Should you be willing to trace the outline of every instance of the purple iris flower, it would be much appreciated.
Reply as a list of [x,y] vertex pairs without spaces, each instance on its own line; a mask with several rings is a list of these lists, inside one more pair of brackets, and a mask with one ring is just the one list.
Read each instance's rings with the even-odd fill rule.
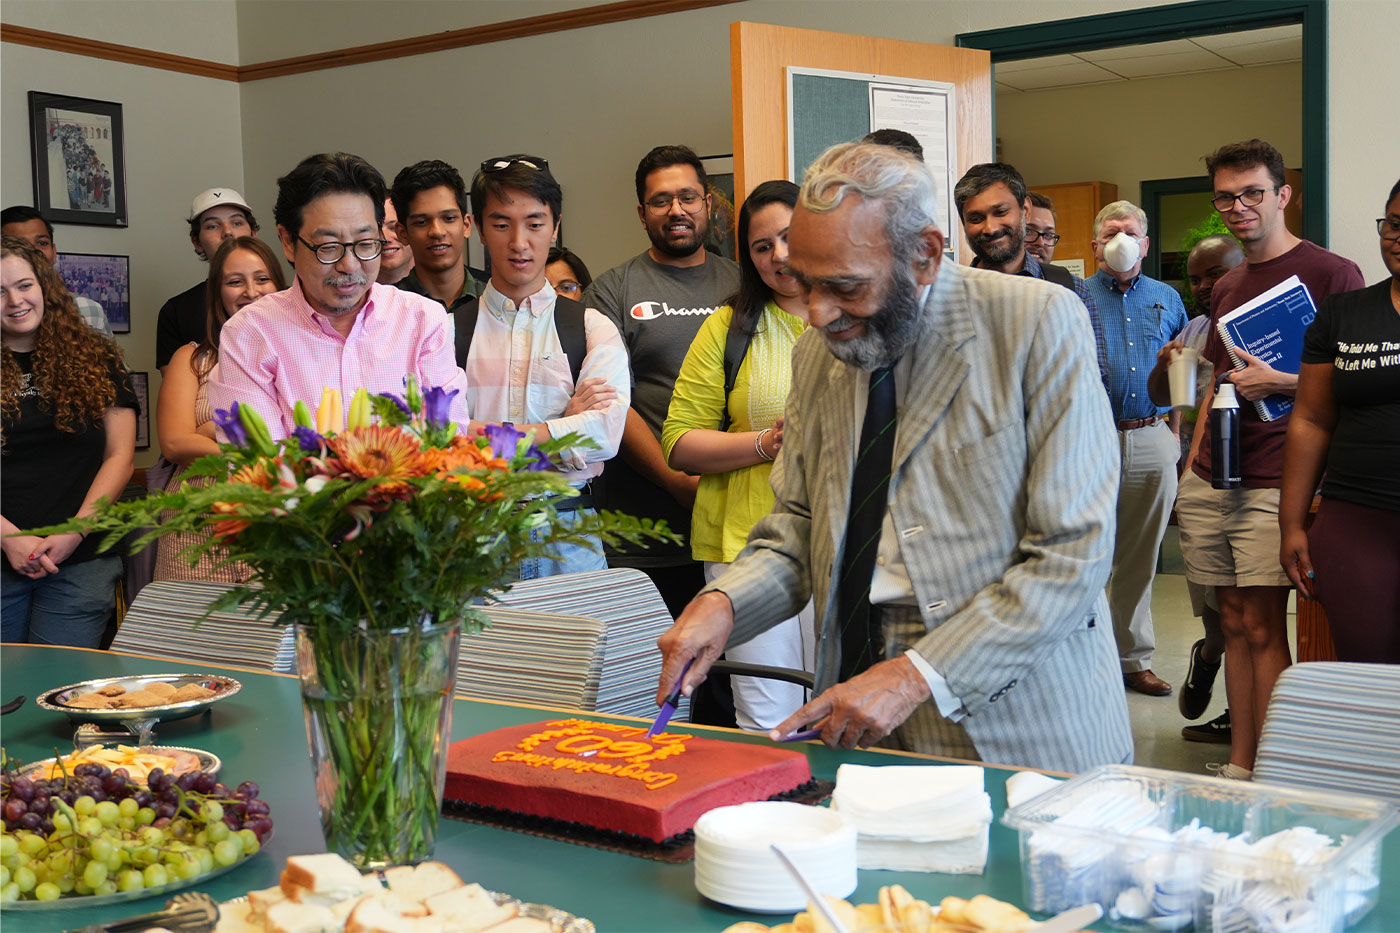
[[520,441],[524,439],[524,434],[512,427],[502,424],[485,424],[484,432],[494,456],[508,460],[514,458],[518,449]]
[[213,419],[216,425],[222,429],[230,444],[245,448],[250,440],[247,430],[243,424],[239,412],[239,403],[235,401],[229,410],[219,409],[214,412]]
[[428,426],[434,428],[448,427],[453,422],[450,415],[452,399],[461,391],[457,389],[447,390],[441,387],[434,387],[424,390],[424,416]]
[[302,451],[309,453],[319,453],[323,448],[325,439],[312,428],[298,425],[293,431],[293,435],[298,439]]
[[380,397],[388,399],[394,402],[404,415],[412,417],[412,412],[407,402],[401,397],[393,393],[380,393]]

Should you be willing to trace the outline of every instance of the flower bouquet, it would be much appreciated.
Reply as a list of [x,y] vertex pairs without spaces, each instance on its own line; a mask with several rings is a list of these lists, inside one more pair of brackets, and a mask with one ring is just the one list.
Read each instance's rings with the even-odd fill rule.
[[93,516],[68,522],[63,529],[104,533],[103,550],[136,531],[135,550],[157,537],[182,532],[204,536],[182,554],[193,563],[206,553],[221,561],[244,561],[254,569],[257,586],[230,589],[210,605],[211,611],[248,603],[275,622],[294,623],[308,731],[327,845],[364,867],[422,860],[432,852],[443,784],[460,631],[479,631],[483,619],[470,607],[477,598],[508,587],[509,571],[523,559],[549,556],[556,543],[670,538],[664,525],[613,513],[579,513],[571,523],[557,523],[553,502],[576,493],[564,476],[550,468],[556,451],[587,442],[573,435],[536,446],[510,426],[491,425],[480,436],[463,436],[447,414],[455,391],[421,389],[410,376],[403,396],[356,393],[343,429],[340,392],[327,389],[314,419],[306,403],[297,403],[294,435],[276,442],[255,410],[237,404],[215,416],[230,442],[193,464],[186,477],[209,477],[212,483],[104,506]]

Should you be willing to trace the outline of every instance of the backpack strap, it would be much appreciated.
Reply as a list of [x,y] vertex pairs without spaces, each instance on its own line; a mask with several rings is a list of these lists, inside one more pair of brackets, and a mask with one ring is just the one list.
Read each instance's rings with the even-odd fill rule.
[[574,384],[577,386],[582,365],[587,352],[585,317],[586,309],[582,302],[562,296],[557,296],[554,312],[554,324],[557,336],[567,357]]
[[737,380],[738,372],[747,353],[754,334],[731,328],[727,331],[724,358],[724,404],[719,427],[719,431],[727,431],[732,422],[728,407],[729,399]]
[[456,360],[458,367],[465,370],[479,312],[479,298],[472,298],[457,308],[454,313]]
[[[574,384],[577,385],[583,361],[586,355],[585,308],[580,302],[559,295],[556,299],[554,318],[555,330],[568,360]],[[459,368],[465,369],[479,313],[480,303],[479,298],[474,298],[460,305],[454,312],[456,361]]]
[[1042,274],[1046,280],[1062,286],[1074,291],[1073,275],[1067,268],[1048,262],[1044,262],[1039,264]]

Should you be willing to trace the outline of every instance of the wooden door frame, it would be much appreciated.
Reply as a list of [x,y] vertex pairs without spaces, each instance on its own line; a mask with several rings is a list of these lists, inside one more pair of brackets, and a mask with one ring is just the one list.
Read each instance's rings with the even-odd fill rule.
[[[1328,178],[1327,17],[1326,0],[1254,0],[1245,4],[1234,0],[1194,0],[1175,4],[959,34],[955,45],[990,51],[993,65],[1007,61],[1292,24],[1302,25],[1302,168],[1306,176],[1320,180]],[[1319,245],[1327,246],[1329,214],[1327,185],[1319,182],[1309,193],[1310,206],[1303,219],[1303,236]],[[1266,101],[1238,101],[1230,106],[1268,106]]]

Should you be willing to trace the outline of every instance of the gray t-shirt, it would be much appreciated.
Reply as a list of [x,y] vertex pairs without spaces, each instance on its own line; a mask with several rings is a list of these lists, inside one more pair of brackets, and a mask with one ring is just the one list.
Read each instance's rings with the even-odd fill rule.
[[[616,324],[628,350],[633,380],[632,404],[659,441],[677,376],[691,344],[703,321],[739,289],[739,265],[715,254],[707,254],[703,265],[683,268],[659,264],[645,252],[600,275],[585,291],[581,302],[602,312]],[[665,520],[671,529],[688,536],[691,515],[666,492],[639,475],[619,456],[609,461],[603,479],[605,507],[640,517]],[[677,546],[655,544],[645,550],[625,545],[621,551],[608,551],[610,566],[647,567],[675,566],[691,562],[689,543]]]

